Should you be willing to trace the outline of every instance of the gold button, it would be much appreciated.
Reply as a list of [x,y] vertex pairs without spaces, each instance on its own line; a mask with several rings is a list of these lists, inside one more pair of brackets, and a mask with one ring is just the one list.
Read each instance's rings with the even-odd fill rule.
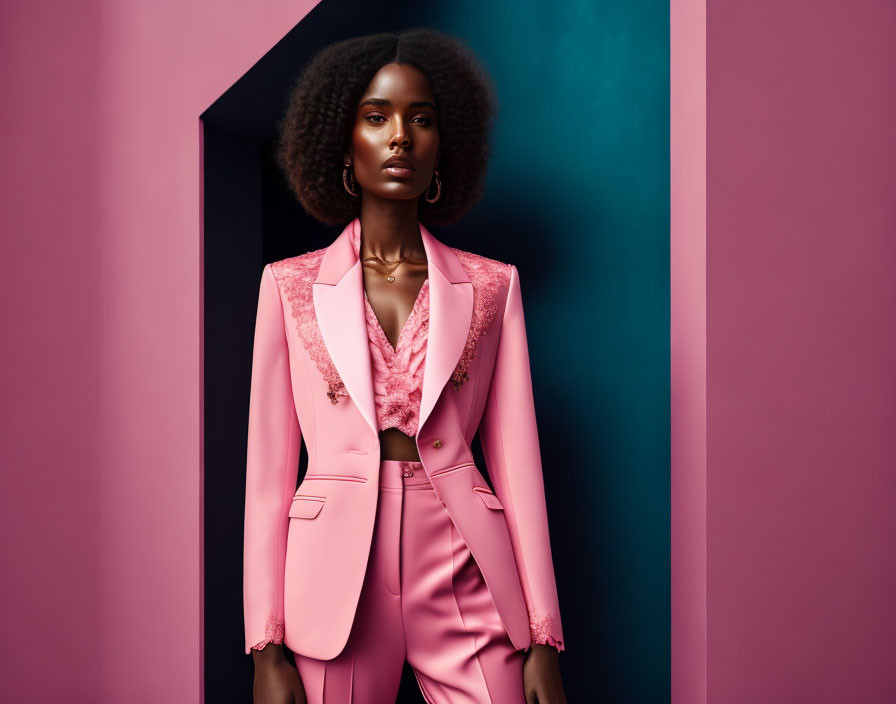
[[440,439],[436,439],[435,441],[434,439],[433,446],[434,448],[438,448],[442,446],[442,442]]

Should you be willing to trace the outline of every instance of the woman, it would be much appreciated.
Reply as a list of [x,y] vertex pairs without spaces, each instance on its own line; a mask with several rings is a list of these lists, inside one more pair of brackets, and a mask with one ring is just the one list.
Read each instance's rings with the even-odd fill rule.
[[[311,216],[345,228],[329,247],[265,265],[260,286],[250,396],[244,559],[245,652],[253,654],[255,703],[370,704],[395,701],[404,660],[410,662],[426,702],[563,703],[558,654],[564,647],[550,547],[518,272],[514,266],[446,246],[423,225],[454,223],[480,197],[487,163],[487,140],[494,99],[474,58],[461,43],[435,31],[419,29],[350,39],[320,51],[298,79],[281,126],[279,160],[297,197]],[[469,444],[478,430],[493,491],[474,462]],[[300,486],[295,490],[300,439],[304,437],[310,459]]]

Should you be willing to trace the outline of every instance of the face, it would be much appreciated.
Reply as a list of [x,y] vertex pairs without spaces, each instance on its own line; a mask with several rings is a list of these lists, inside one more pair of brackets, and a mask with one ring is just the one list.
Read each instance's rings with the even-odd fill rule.
[[[416,199],[427,190],[433,182],[433,173],[438,165],[440,143],[434,99],[429,79],[416,67],[391,63],[382,67],[375,75],[358,102],[349,148],[342,163],[351,162],[357,188],[363,189],[365,197],[375,196],[390,199]],[[408,162],[410,168],[390,167],[385,163],[394,156]]]

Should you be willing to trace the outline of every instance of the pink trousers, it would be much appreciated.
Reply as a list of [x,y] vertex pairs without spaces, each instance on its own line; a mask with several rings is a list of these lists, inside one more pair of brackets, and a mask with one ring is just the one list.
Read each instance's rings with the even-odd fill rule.
[[477,564],[437,496],[420,462],[385,460],[381,462],[378,506],[369,560],[354,623],[345,649],[335,659],[323,661],[295,654],[295,661],[309,704],[394,704],[405,660],[412,666],[424,699],[430,704],[525,704],[522,675],[524,651],[515,649],[504,629]]

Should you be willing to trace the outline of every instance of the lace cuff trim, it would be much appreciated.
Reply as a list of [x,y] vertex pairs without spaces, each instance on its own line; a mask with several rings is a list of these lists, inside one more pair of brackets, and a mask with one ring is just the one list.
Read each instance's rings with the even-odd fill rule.
[[256,650],[263,650],[268,643],[279,644],[283,644],[284,630],[285,625],[283,620],[275,617],[270,617],[267,622],[265,629],[265,639],[250,647]]
[[530,631],[533,644],[543,644],[553,646],[560,652],[566,650],[563,641],[556,638],[552,635],[553,625],[553,618],[551,613],[539,618],[534,612],[530,612]]

